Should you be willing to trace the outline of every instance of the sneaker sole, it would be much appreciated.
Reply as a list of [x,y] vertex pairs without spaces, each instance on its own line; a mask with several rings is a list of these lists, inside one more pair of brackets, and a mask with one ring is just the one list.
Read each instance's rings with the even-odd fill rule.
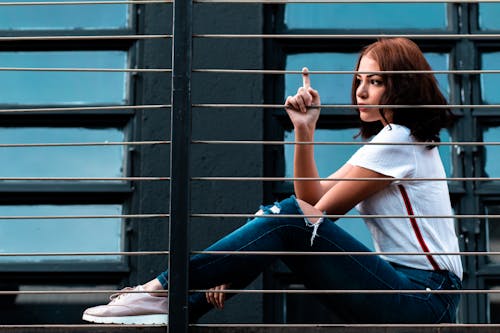
[[143,315],[135,316],[113,317],[100,317],[87,314],[83,314],[82,319],[86,321],[97,323],[108,324],[127,324],[150,325],[168,325],[168,314]]

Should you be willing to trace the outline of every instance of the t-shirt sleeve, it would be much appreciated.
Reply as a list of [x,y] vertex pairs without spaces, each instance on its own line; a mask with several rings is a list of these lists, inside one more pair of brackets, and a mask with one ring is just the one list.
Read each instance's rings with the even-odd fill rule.
[[[347,162],[352,165],[359,166],[376,172],[388,176],[396,178],[411,178],[414,174],[416,164],[414,146],[410,145],[380,145],[366,145],[360,148]],[[412,142],[409,135],[409,131],[403,127],[393,125],[391,129],[387,127],[374,137],[371,142],[376,143],[407,142]]]

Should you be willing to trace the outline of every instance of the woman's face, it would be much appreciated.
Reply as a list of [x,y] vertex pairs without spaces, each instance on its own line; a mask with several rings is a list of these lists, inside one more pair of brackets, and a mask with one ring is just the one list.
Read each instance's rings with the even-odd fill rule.
[[[370,74],[370,72],[376,72],[381,70],[378,63],[367,55],[366,55],[361,58],[358,70],[360,72],[365,72],[356,75],[356,78],[358,86],[356,90],[356,99],[361,120],[367,122],[382,121],[385,126],[386,124],[379,112],[379,108],[371,108],[363,107],[363,105],[379,105],[382,97],[385,91],[385,83],[382,76],[378,74]],[[391,121],[391,117],[386,113],[385,115],[388,121]]]

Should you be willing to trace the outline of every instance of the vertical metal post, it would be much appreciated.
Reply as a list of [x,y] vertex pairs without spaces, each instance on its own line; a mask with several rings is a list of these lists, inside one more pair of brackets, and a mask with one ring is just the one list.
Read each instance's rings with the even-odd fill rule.
[[172,73],[171,118],[171,156],[170,207],[170,226],[169,230],[170,240],[169,271],[169,332],[182,333],[188,333],[188,279],[189,243],[188,230],[190,218],[190,154],[191,132],[191,83],[192,49],[192,11],[193,7],[192,0],[174,0],[173,5]]

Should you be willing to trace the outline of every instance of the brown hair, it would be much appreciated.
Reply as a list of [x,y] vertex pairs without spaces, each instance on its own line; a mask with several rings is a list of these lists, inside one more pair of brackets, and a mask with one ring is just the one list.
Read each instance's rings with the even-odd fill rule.
[[[381,73],[385,86],[385,92],[380,101],[380,105],[447,105],[447,101],[439,89],[435,76],[431,73],[411,73],[403,74],[399,73],[391,74]],[[381,71],[393,71],[432,70],[418,46],[411,40],[404,38],[388,38],[379,40],[363,48],[356,65],[356,70],[358,70],[362,56],[368,56],[377,62]],[[381,107],[378,111],[385,120],[385,112],[389,110],[393,111],[392,123],[408,127],[416,140],[423,142],[440,142],[439,133],[441,129],[449,125],[453,119],[449,108],[385,108]],[[366,139],[378,133],[384,126],[379,122],[361,122],[359,135]],[[358,87],[358,81],[355,76],[353,79],[351,96],[353,105],[357,104],[356,97],[356,91]]]

